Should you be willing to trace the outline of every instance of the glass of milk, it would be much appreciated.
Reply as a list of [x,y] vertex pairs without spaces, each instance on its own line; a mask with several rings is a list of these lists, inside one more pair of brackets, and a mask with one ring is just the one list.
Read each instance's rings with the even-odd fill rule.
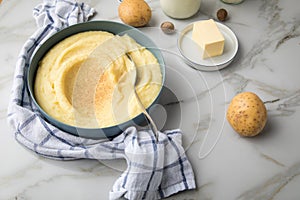
[[162,9],[164,13],[170,17],[177,19],[183,19],[188,18],[196,14],[200,7],[201,1],[202,0],[160,0],[160,4]]
[[220,0],[223,2],[229,4],[238,4],[244,1],[245,0]]

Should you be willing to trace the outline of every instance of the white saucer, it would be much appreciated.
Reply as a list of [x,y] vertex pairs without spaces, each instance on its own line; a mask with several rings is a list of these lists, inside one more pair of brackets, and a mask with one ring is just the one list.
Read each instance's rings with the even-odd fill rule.
[[223,35],[225,39],[225,43],[223,53],[223,55],[210,58],[202,59],[200,48],[192,39],[193,23],[185,27],[181,32],[179,36],[177,44],[180,52],[183,57],[185,62],[189,65],[197,69],[205,71],[213,71],[218,70],[224,68],[230,64],[235,56],[238,50],[238,41],[236,36],[231,29],[223,24],[216,22],[219,29]]

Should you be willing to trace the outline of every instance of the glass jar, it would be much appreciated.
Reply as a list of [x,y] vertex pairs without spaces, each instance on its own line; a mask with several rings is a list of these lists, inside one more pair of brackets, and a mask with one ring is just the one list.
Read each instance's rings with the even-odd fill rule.
[[196,14],[200,7],[201,1],[202,0],[160,0],[160,4],[162,9],[164,13],[170,17],[177,19],[183,19],[188,18]]
[[243,2],[245,0],[220,0],[223,2],[229,4],[238,4]]

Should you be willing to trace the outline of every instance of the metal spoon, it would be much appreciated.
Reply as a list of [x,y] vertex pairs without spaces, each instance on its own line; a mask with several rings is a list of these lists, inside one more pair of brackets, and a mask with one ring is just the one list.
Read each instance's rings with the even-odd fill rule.
[[147,111],[141,101],[138,95],[137,96],[136,87],[137,75],[137,71],[135,63],[132,58],[130,54],[126,53],[127,58],[129,59],[132,65],[131,64],[128,68],[131,73],[132,84],[134,88],[134,94],[141,109],[143,113],[147,118],[150,123],[152,132],[153,131],[154,134],[157,142],[158,139],[158,131],[157,127],[152,118]]

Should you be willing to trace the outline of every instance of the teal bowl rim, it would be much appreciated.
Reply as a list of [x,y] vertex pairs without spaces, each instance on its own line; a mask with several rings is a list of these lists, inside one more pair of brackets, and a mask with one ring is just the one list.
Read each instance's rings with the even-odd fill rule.
[[124,130],[128,127],[132,125],[141,124],[145,119],[142,113],[132,119],[117,125],[101,128],[87,128],[72,126],[61,122],[55,119],[49,115],[40,107],[35,98],[34,93],[34,84],[36,72],[38,68],[40,61],[49,50],[56,44],[66,38],[77,33],[88,31],[105,31],[110,32],[117,35],[122,35],[127,34],[151,52],[156,58],[159,62],[162,74],[162,86],[160,90],[158,95],[154,101],[147,109],[151,108],[158,100],[161,94],[165,80],[165,63],[161,52],[154,42],[147,36],[139,30],[131,26],[121,23],[112,21],[102,20],[97,20],[93,21],[85,22],[69,26],[59,31],[48,38],[38,49],[34,54],[30,62],[29,67],[27,71],[27,88],[29,92],[31,99],[42,115],[49,123],[53,125],[57,128],[66,132],[73,135],[85,138],[95,139],[112,138],[120,134]]

